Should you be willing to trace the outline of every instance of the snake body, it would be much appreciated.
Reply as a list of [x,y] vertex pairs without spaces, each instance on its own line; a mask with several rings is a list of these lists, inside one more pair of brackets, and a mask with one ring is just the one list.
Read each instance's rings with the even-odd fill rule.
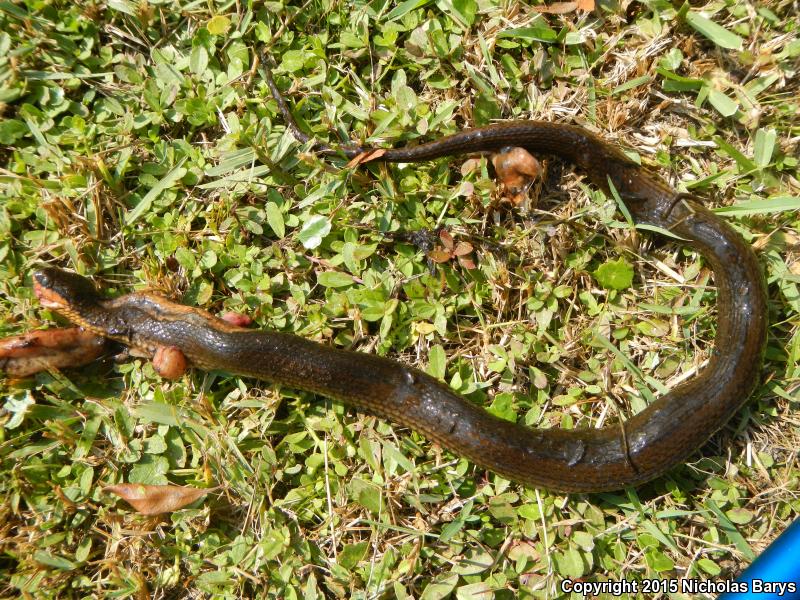
[[[601,189],[613,184],[636,223],[649,224],[670,230],[701,252],[713,269],[717,292],[718,319],[714,349],[707,364],[696,377],[679,385],[624,422],[599,429],[533,429],[495,417],[453,392],[449,387],[429,375],[391,359],[334,348],[288,334],[240,329],[197,309],[181,306],[154,295],[133,293],[111,300],[104,299],[88,279],[52,267],[34,274],[40,297],[81,326],[152,355],[161,346],[177,346],[194,366],[263,379],[331,397],[413,429],[475,463],[524,484],[569,492],[595,492],[637,485],[657,477],[701,447],[746,401],[758,380],[766,338],[767,314],[765,285],[754,251],[731,226],[696,202],[677,193],[659,177],[630,160],[618,149],[582,127],[533,121],[519,121],[472,129],[416,147],[391,149],[371,160],[402,162],[420,161],[469,152],[495,151],[507,147],[522,147],[533,153],[558,155],[578,165]],[[346,154],[355,155],[368,149],[351,147]]]

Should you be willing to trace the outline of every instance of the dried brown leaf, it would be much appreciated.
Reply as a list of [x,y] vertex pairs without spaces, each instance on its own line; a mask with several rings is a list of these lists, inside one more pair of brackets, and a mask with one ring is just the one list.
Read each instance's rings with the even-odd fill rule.
[[452,252],[453,255],[458,257],[463,256],[472,252],[473,248],[471,244],[467,242],[458,242]]
[[428,257],[432,260],[437,263],[444,263],[448,261],[452,258],[452,254],[449,251],[440,249],[436,249],[428,252]]
[[476,265],[471,256],[459,256],[458,261],[461,266],[469,270],[475,269]]
[[469,172],[476,171],[481,168],[482,163],[482,159],[478,158],[471,158],[466,160],[462,163],[460,171],[462,175],[466,176]]
[[576,10],[591,11],[595,9],[595,0],[575,0],[577,1],[563,2],[557,2],[544,6],[532,7],[537,12],[548,14],[564,14],[572,12]]
[[454,241],[452,236],[449,232],[445,230],[441,230],[439,233],[439,237],[445,247],[446,251],[451,251],[454,246]]
[[185,486],[135,484],[137,483],[119,484],[104,487],[103,491],[115,494],[130,504],[138,513],[150,516],[173,512],[184,507],[217,488],[196,488]]
[[577,0],[574,2],[554,2],[545,6],[534,6],[533,9],[537,12],[553,15],[562,15],[573,12],[576,10],[590,11],[594,10],[595,0]]
[[381,157],[386,153],[386,149],[375,149],[359,153],[347,163],[346,168],[353,168]]
[[557,2],[544,6],[537,6],[532,8],[537,12],[547,14],[566,14],[575,11],[578,7],[578,2]]

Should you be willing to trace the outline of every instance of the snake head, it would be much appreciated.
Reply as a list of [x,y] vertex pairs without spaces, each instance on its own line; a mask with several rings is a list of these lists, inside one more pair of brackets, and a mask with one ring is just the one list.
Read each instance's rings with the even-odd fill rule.
[[44,307],[56,310],[68,316],[77,312],[82,313],[82,309],[94,306],[99,302],[100,298],[94,285],[86,278],[74,273],[53,267],[44,267],[37,270],[33,275],[35,293]]

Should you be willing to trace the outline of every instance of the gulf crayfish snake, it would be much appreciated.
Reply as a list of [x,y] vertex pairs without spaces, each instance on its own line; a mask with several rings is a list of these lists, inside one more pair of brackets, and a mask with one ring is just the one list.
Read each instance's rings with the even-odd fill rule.
[[[533,429],[495,417],[453,392],[448,386],[421,371],[387,358],[330,347],[289,334],[238,328],[203,311],[176,304],[151,294],[134,293],[109,300],[102,297],[88,279],[56,268],[44,268],[33,275],[37,292],[45,305],[58,310],[75,323],[99,335],[116,340],[152,357],[161,347],[177,347],[194,367],[220,370],[282,384],[331,397],[413,429],[475,463],[526,485],[570,492],[595,492],[637,485],[653,479],[688,457],[732,417],[748,398],[758,380],[766,339],[767,313],[765,284],[754,251],[731,226],[695,201],[676,192],[660,178],[627,158],[623,152],[582,127],[522,120],[473,129],[418,146],[374,152],[373,161],[413,162],[469,152],[495,151],[507,147],[521,147],[535,154],[557,155],[576,164],[605,191],[613,184],[636,224],[651,224],[671,231],[701,253],[713,268],[717,292],[717,325],[714,348],[707,364],[694,378],[682,383],[624,422],[599,429]],[[375,149],[351,148],[345,152],[352,156]]]

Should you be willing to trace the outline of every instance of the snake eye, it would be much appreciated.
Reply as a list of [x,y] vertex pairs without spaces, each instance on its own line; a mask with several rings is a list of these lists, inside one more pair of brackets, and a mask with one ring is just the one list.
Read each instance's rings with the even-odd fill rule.
[[50,288],[52,285],[51,277],[49,275],[46,269],[42,269],[34,272],[33,277],[34,281],[46,288]]

